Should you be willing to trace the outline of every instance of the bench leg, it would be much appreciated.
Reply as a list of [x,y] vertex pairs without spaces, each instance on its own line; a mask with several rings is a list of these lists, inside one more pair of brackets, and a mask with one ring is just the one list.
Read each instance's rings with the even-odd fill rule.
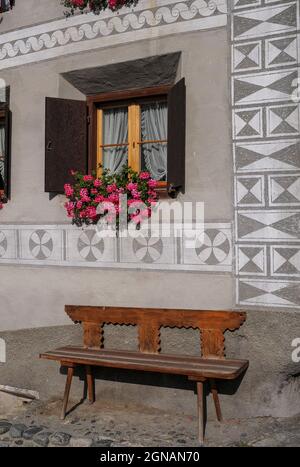
[[92,369],[90,365],[86,365],[86,377],[88,393],[88,399],[91,404],[95,402],[95,397],[94,378]]
[[205,417],[205,411],[204,390],[204,382],[197,382],[197,390],[198,412],[198,434],[200,446],[204,444],[205,426],[206,422]]
[[68,367],[68,369],[66,383],[64,395],[63,404],[61,415],[61,419],[64,420],[66,415],[67,408],[69,397],[72,380],[74,373],[74,367],[72,366],[70,367]]
[[220,422],[224,421],[223,420],[220,403],[218,393],[217,387],[216,383],[214,379],[210,379],[210,384],[211,390],[213,397],[214,402],[217,416],[218,421]]

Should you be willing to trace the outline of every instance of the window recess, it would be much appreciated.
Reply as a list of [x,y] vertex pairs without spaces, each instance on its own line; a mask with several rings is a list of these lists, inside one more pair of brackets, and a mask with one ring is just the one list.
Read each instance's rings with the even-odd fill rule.
[[183,79],[173,86],[158,86],[150,88],[107,93],[87,97],[87,101],[75,101],[64,99],[46,98],[46,132],[45,191],[52,193],[63,193],[64,184],[71,181],[70,173],[71,169],[89,173],[95,170],[100,174],[99,164],[113,171],[120,171],[125,163],[137,171],[148,170],[159,182],[159,189],[172,195],[185,190],[185,145],[186,97],[185,80]]

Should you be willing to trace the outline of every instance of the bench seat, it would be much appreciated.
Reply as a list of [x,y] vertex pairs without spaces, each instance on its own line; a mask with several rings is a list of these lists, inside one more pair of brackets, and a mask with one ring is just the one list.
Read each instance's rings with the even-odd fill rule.
[[[84,367],[86,375],[86,390],[84,395],[92,404],[95,400],[95,377],[93,367],[110,368],[184,376],[195,383],[197,396],[198,429],[199,443],[203,446],[206,421],[206,389],[208,385],[212,394],[218,420],[222,422],[222,414],[218,392],[217,381],[235,380],[243,374],[248,367],[248,361],[239,359],[226,359],[225,354],[225,332],[238,330],[246,319],[246,313],[235,311],[220,311],[148,308],[132,308],[118,307],[65,305],[65,311],[73,322],[82,324],[83,336],[83,343],[79,346],[70,345],[58,348],[41,354],[40,358],[59,362],[61,366],[67,368],[67,375],[62,406],[61,418],[64,419],[66,415],[71,385],[76,367]],[[200,339],[199,356],[184,355],[180,353],[180,342],[177,346],[178,354],[165,354],[161,352],[161,330],[166,327],[173,328],[198,330]],[[105,349],[104,325],[115,325],[136,326],[138,339],[138,351],[129,351],[122,349]]]
[[81,365],[89,365],[142,371],[149,372],[154,372],[183,375],[190,377],[195,377],[231,380],[236,378],[248,368],[248,361],[242,360],[202,359],[196,356],[191,356],[159,354],[143,354],[139,352],[129,351],[122,351],[99,349],[87,349],[81,346],[66,346],[41,354],[40,357],[46,359]]

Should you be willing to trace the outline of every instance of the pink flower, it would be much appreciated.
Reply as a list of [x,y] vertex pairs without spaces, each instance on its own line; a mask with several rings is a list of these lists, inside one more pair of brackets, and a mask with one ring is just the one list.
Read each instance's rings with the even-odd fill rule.
[[129,182],[131,183],[128,183],[126,188],[130,191],[132,191],[137,190],[138,186],[138,185],[139,184],[135,183]]
[[96,195],[98,192],[98,190],[94,188],[95,189],[91,189],[91,194]]
[[111,193],[117,190],[117,187],[115,183],[114,183],[110,185],[108,185],[106,189],[108,193]]
[[140,199],[141,194],[140,192],[136,190],[132,190],[132,192],[131,192],[134,199]]
[[87,217],[91,218],[92,219],[96,217],[97,217],[97,212],[95,207],[93,206],[89,206],[88,208],[87,206],[86,213]]
[[92,175],[86,175],[84,176],[83,177],[83,181],[87,182],[92,181],[94,180]]
[[91,199],[89,196],[85,195],[81,197],[81,201],[84,203],[88,203],[92,200]]
[[74,191],[73,187],[69,184],[65,184],[64,187],[65,194],[67,197],[71,197],[74,193]]
[[86,188],[82,188],[80,191],[80,195],[81,197],[88,196],[88,189]]
[[139,178],[142,180],[148,180],[150,177],[150,173],[145,171],[146,172],[142,172],[139,174]]
[[102,184],[102,180],[98,179],[97,178],[94,182],[94,186],[97,188],[101,186]]
[[97,203],[99,203],[103,202],[105,198],[104,197],[103,195],[98,195],[95,199],[94,201]]
[[83,203],[81,200],[77,202],[76,205],[77,209],[81,209],[83,205]]
[[148,182],[148,184],[149,188],[153,188],[157,187],[158,182],[156,181],[158,180],[150,179]]
[[119,203],[119,195],[117,193],[113,193],[108,196],[108,200],[113,203]]

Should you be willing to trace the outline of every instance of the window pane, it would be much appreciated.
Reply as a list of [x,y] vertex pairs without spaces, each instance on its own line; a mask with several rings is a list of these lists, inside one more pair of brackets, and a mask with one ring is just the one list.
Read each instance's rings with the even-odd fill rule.
[[[128,141],[128,109],[124,107],[118,108],[103,111],[103,145],[113,145],[127,143]],[[119,173],[128,160],[128,146],[114,146],[112,147],[107,147],[103,148],[103,165],[104,169],[108,169],[114,173]]]
[[[167,140],[167,124],[168,118],[167,103],[161,102],[141,106],[141,136],[142,141],[158,141]],[[154,143],[146,143],[141,145],[141,166],[143,170],[149,171],[154,179],[163,181],[166,180],[167,174],[167,143]]]
[[106,110],[103,113],[103,145],[112,144],[128,143],[128,109],[124,107],[122,108],[118,108]]
[[128,164],[128,150],[127,146],[118,146],[120,147],[106,148],[103,149],[103,168],[108,169],[113,173],[120,173],[123,167]]

